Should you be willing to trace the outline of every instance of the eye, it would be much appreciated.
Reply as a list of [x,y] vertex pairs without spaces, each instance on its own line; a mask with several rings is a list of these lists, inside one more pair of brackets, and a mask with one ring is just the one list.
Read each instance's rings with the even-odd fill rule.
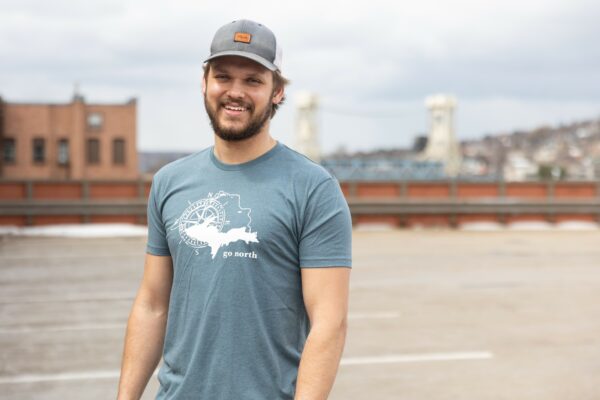
[[260,79],[252,77],[247,79],[248,82],[253,85],[257,85],[262,84],[262,81]]
[[221,81],[225,81],[230,78],[229,77],[229,76],[225,74],[219,73],[214,76],[215,79]]

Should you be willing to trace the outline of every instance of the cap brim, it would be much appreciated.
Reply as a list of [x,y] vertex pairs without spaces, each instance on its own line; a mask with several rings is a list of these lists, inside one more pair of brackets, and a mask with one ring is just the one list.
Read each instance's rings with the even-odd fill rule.
[[264,58],[259,56],[255,54],[242,51],[226,51],[217,53],[209,57],[203,62],[207,62],[224,56],[237,56],[246,58],[256,62],[260,64],[266,68],[272,71],[277,71],[279,68],[274,64],[270,62]]

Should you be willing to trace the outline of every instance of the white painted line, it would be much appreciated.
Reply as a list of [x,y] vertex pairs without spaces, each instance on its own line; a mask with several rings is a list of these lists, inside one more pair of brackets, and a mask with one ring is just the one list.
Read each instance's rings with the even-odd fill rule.
[[491,352],[457,352],[455,353],[433,353],[425,354],[403,355],[391,355],[372,357],[357,357],[343,358],[340,365],[344,366],[353,365],[365,365],[384,364],[407,363],[415,362],[436,361],[472,360],[479,360],[490,359],[494,357]]
[[[358,357],[342,358],[340,366],[387,364],[432,361],[476,360],[490,359],[494,357],[491,352],[459,352],[457,353],[439,353],[404,355],[392,355],[373,357]],[[11,376],[0,376],[0,385],[5,384],[21,384],[62,381],[88,380],[111,379],[116,379],[121,375],[119,370],[102,370],[100,371],[94,371],[51,374],[27,374]],[[157,374],[156,370],[153,375]]]
[[64,259],[83,259],[87,260],[94,259],[115,259],[123,257],[135,257],[143,260],[145,253],[145,249],[141,249],[139,252],[133,253],[113,253],[92,255],[86,254],[55,254],[33,255],[4,255],[0,256],[0,260],[6,261],[33,260]]
[[396,312],[372,312],[368,313],[348,313],[348,319],[392,319],[399,318],[400,314]]
[[109,292],[87,293],[76,293],[53,297],[50,295],[35,297],[36,296],[20,297],[16,297],[16,296],[4,298],[0,298],[0,304],[20,304],[43,303],[72,302],[101,301],[129,301],[134,299],[136,293],[132,291],[128,292]]
[[[0,377],[0,385],[5,384],[23,384],[49,382],[70,381],[85,380],[118,379],[120,376],[120,370],[102,370],[98,371],[75,372],[52,374],[29,374],[10,376],[6,376]],[[153,376],[157,376],[158,370],[154,371]]]
[[126,322],[119,324],[115,323],[109,324],[102,324],[62,325],[46,327],[25,326],[21,327],[9,328],[4,329],[0,327],[0,334],[4,335],[15,334],[22,334],[44,332],[57,332],[80,331],[107,330],[114,330],[121,329],[124,331],[126,326]]
[[93,371],[77,373],[42,374],[30,374],[0,377],[0,384],[17,384],[36,383],[47,382],[64,381],[85,380],[114,379],[119,377],[121,371],[115,370],[111,371]]

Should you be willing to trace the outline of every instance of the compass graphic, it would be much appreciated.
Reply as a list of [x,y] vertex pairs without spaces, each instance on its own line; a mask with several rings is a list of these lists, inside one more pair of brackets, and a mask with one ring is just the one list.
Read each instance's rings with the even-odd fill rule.
[[240,241],[247,243],[258,243],[257,232],[253,232],[251,226],[250,208],[241,207],[239,194],[232,194],[222,191],[215,193],[209,193],[207,197],[190,204],[172,225],[170,229],[178,231],[182,242],[195,249],[196,255],[200,254],[198,250],[205,247],[210,247],[210,254],[214,260],[220,248],[226,247],[233,243]]
[[208,243],[189,236],[187,232],[188,228],[193,226],[200,225],[216,228],[220,233],[225,222],[225,214],[224,207],[214,197],[209,197],[192,203],[184,212],[178,220],[178,230],[183,241],[190,246],[196,248],[206,247]]

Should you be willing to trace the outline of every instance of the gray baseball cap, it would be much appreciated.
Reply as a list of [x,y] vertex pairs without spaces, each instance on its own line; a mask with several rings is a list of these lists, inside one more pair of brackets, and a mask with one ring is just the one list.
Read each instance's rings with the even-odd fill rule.
[[282,54],[281,49],[272,31],[262,24],[248,20],[237,20],[223,26],[216,32],[211,44],[210,55],[205,61],[206,62],[222,56],[238,56],[250,59],[262,65],[272,71],[281,71],[281,58]]

